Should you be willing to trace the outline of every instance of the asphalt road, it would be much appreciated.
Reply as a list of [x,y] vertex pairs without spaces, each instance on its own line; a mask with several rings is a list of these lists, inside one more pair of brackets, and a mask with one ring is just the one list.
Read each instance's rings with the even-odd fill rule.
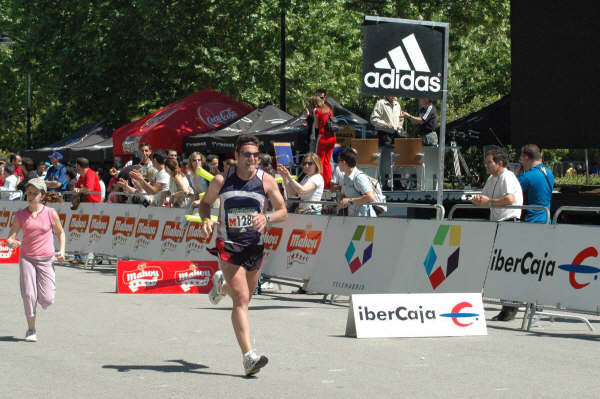
[[[255,348],[269,356],[271,362],[254,378],[243,378],[241,356],[231,328],[228,297],[215,307],[210,304],[206,295],[115,295],[114,271],[109,269],[92,271],[62,266],[57,267],[57,302],[46,311],[38,310],[38,343],[23,342],[26,326],[19,290],[17,265],[1,265],[0,270],[0,379],[0,398],[44,397],[46,398],[259,398],[597,398],[600,387],[597,364],[600,335],[588,332],[582,323],[543,320],[530,332],[520,332],[521,319],[509,323],[488,322],[488,336],[451,338],[381,339],[357,339],[344,337],[348,303],[322,304],[320,296],[292,294],[289,286],[253,298],[250,313]],[[486,314],[488,319],[496,313],[498,306],[488,306]],[[600,317],[591,317],[592,323],[600,328]]]

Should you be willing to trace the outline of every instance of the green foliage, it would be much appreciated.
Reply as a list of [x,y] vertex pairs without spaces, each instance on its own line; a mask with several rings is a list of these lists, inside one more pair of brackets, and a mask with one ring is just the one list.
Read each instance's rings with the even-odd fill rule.
[[[360,95],[360,75],[362,68],[362,23],[364,14],[450,22],[450,42],[448,122],[491,103],[510,91],[510,47],[509,0],[483,0],[475,2],[417,1],[381,1],[333,0],[325,2],[308,2],[297,0],[207,0],[199,2],[152,0],[0,0],[0,26],[12,36],[26,41],[0,53],[0,147],[15,151],[23,148],[25,132],[26,75],[31,72],[33,93],[33,126],[34,146],[38,147],[63,137],[84,124],[103,120],[115,128],[203,88],[213,88],[253,106],[269,102],[279,104],[280,45],[280,25],[282,5],[286,15],[287,111],[297,115],[317,87],[326,87],[330,95],[367,119],[376,98]],[[416,101],[406,103],[410,113],[416,109]]]
[[592,185],[596,186],[600,185],[600,175],[589,175],[589,183],[586,183],[586,175],[570,175],[572,176],[555,177],[555,185],[559,186],[572,185]]

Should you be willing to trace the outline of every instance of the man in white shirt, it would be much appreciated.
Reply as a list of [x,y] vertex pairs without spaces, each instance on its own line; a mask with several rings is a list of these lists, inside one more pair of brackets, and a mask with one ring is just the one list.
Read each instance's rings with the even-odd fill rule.
[[387,180],[391,178],[389,175],[391,171],[391,154],[394,144],[394,136],[402,136],[402,131],[404,119],[403,119],[401,107],[395,96],[387,96],[376,102],[370,117],[370,122],[378,131],[380,151],[380,168],[379,172],[380,180],[383,186],[389,185]]
[[166,155],[162,150],[157,150],[152,155],[152,165],[157,171],[150,182],[145,181],[143,175],[137,170],[131,170],[129,174],[136,189],[142,192],[152,195],[152,205],[157,206],[162,206],[166,198],[169,188],[170,177],[165,169]]
[[[491,205],[490,216],[490,221],[519,221],[522,209],[494,208],[509,205],[523,205],[523,199],[522,188],[516,176],[509,170],[506,167],[508,161],[506,152],[499,150],[493,150],[486,153],[485,164],[487,171],[490,175],[483,189],[482,195],[477,195],[473,197],[472,201],[475,205],[482,206],[486,206]],[[509,321],[514,319],[519,308],[513,304],[503,305],[501,312],[491,319],[495,321]]]
[[513,209],[501,208],[502,206],[513,205],[523,205],[523,199],[522,188],[513,172],[505,168],[508,162],[507,155],[503,150],[491,150],[486,153],[485,162],[486,170],[490,175],[484,187],[481,195],[475,195],[472,200],[472,203],[479,206],[491,206],[490,217],[490,221],[516,221],[520,219],[521,209]]

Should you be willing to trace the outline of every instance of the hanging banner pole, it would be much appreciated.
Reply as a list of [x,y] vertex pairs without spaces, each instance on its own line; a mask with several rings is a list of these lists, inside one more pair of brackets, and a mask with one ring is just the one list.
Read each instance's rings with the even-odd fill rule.
[[447,23],[444,31],[444,59],[443,63],[444,67],[442,87],[442,95],[441,118],[440,127],[439,148],[438,159],[439,165],[438,180],[437,205],[443,205],[444,174],[445,143],[446,119],[447,84],[448,68],[448,57],[449,27]]

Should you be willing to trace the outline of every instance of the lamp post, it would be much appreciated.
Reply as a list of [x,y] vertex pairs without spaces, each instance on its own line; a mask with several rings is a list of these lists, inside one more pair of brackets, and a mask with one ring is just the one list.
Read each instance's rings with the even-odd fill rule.
[[[31,77],[29,71],[27,74],[27,97],[26,120],[26,129],[27,148],[31,148],[31,85]],[[11,46],[15,43],[25,43],[25,41],[17,38],[13,39],[4,31],[0,37],[0,46],[5,47]]]

